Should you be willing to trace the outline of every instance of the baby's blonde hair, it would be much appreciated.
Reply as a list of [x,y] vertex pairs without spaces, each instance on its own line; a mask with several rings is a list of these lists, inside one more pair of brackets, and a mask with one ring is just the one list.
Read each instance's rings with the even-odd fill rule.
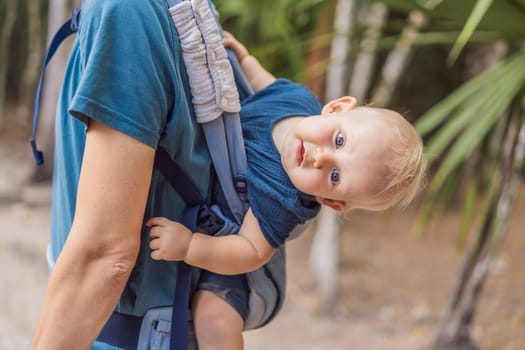
[[378,196],[384,200],[382,209],[393,207],[405,208],[411,202],[424,186],[425,182],[426,166],[426,160],[424,156],[422,139],[415,129],[406,119],[394,112],[390,111],[395,114],[395,118],[389,118],[389,124],[392,124],[394,133],[390,143],[390,148],[386,159],[385,168],[387,179],[385,186]]

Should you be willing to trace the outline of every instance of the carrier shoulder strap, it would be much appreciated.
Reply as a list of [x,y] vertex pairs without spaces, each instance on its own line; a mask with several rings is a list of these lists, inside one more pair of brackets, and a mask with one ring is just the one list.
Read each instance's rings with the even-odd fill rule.
[[43,152],[37,149],[36,138],[40,106],[40,99],[46,67],[60,45],[65,39],[78,30],[80,15],[80,8],[75,8],[72,15],[57,31],[51,41],[47,50],[42,69],[40,74],[35,97],[33,114],[32,135],[30,141],[30,143],[36,165],[42,165],[44,162]]
[[246,188],[246,157],[239,115],[240,107],[238,88],[242,88],[242,93],[245,97],[253,92],[247,82],[233,53],[228,54],[222,43],[222,31],[211,3],[207,0],[168,0],[169,10],[177,31],[189,82],[196,119],[202,126],[217,176],[230,210],[238,224],[240,224],[248,207]]

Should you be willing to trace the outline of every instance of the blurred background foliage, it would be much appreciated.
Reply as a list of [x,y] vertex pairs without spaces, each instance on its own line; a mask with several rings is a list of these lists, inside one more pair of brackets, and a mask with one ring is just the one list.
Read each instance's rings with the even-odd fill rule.
[[47,39],[46,37],[48,2],[44,0],[33,1],[25,0],[1,0],[0,5],[0,130],[6,129],[10,125],[14,124],[12,130],[26,127],[28,116],[23,116],[8,118],[6,114],[6,105],[11,108],[10,112],[16,110],[16,105],[26,105],[33,94]]
[[240,41],[246,44],[254,55],[263,61],[266,67],[276,75],[283,76],[296,80],[305,81],[304,71],[310,49],[315,42],[324,39],[325,46],[329,47],[329,38],[331,27],[318,29],[319,22],[325,22],[333,16],[332,12],[336,1],[332,0],[298,0],[236,1],[220,0],[214,2],[220,13],[220,19],[226,29],[232,31]]
[[[235,35],[274,74],[305,83],[323,101],[334,84],[341,84],[340,94],[352,94],[356,83],[364,84],[358,97],[361,103],[393,108],[404,114],[423,135],[430,167],[428,189],[420,201],[420,231],[441,211],[452,209],[462,211],[462,223],[458,230],[458,247],[466,247],[464,264],[442,325],[435,342],[436,346],[473,346],[468,335],[476,299],[493,256],[506,231],[506,222],[522,180],[525,142],[525,0],[353,0],[214,0],[224,27]],[[0,137],[30,138],[32,102],[45,46],[49,39],[45,33],[52,32],[67,18],[48,9],[59,3],[69,9],[81,1],[53,0],[0,0]],[[368,59],[366,78],[357,63]],[[341,69],[330,78],[328,73],[336,64]],[[339,21],[347,22],[342,31],[333,24]],[[334,56],[334,45],[343,50],[343,55]],[[352,9],[340,19],[344,5]],[[60,76],[54,76],[48,79],[60,84]]]

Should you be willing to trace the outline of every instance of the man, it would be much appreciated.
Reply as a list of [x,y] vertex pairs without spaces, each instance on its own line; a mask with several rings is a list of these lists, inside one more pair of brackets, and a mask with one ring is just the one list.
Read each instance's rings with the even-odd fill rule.
[[[92,346],[116,306],[120,314],[142,317],[150,310],[172,304],[178,263],[153,261],[149,256],[148,236],[143,223],[143,217],[164,216],[179,220],[186,203],[153,167],[156,147],[163,147],[185,172],[193,175],[192,179],[204,198],[208,192],[211,162],[202,133],[191,115],[191,101],[177,36],[164,0],[143,1],[139,0],[84,0],[82,8],[81,23],[67,67],[57,111],[56,142],[53,190],[51,260],[54,264],[40,319],[30,349],[86,349]],[[101,342],[95,342],[93,349],[113,348]]]

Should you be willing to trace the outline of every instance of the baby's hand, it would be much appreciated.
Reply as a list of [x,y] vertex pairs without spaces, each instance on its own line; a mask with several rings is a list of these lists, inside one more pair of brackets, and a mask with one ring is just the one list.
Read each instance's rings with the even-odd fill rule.
[[232,34],[226,31],[224,31],[224,36],[223,41],[224,45],[226,48],[230,48],[234,53],[238,61],[241,62],[245,57],[249,56],[249,53],[245,46],[238,41]]
[[192,239],[192,232],[182,224],[163,217],[155,217],[150,219],[146,222],[146,226],[151,227],[150,234],[151,239],[150,243],[151,253],[151,258],[155,260],[184,261]]

